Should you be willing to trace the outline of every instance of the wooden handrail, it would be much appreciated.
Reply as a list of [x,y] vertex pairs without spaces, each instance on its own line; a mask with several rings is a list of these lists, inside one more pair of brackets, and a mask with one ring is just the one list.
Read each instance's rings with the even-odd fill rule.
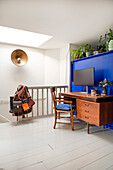
[[30,92],[32,98],[35,102],[35,105],[33,107],[32,112],[30,115],[29,113],[27,117],[33,117],[44,116],[48,116],[53,114],[53,102],[51,96],[50,88],[53,87],[55,87],[57,92],[56,96],[57,94],[57,97],[59,93],[63,92],[67,92],[68,90],[68,86],[66,85],[58,85],[54,86],[56,85],[46,86],[47,85],[43,86],[28,86],[28,88]]
[[55,85],[45,86],[47,85],[43,86],[44,85],[40,86],[28,86],[29,89],[48,89],[46,88],[50,89],[51,87],[60,88],[68,88],[68,85]]

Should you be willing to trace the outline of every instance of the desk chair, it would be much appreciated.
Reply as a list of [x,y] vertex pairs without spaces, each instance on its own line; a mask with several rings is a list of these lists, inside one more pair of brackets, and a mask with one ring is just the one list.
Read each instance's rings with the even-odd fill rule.
[[[56,97],[55,92],[55,87],[51,87],[53,88],[50,88],[53,102],[54,105],[55,117],[54,127],[53,127],[55,130],[56,123],[63,124],[68,124],[72,126],[72,130],[74,130],[73,123],[73,114],[75,111],[75,106],[72,105],[73,102],[68,99],[69,100],[60,97]],[[64,122],[60,122],[57,120],[61,118],[69,118],[71,122],[69,123]],[[70,113],[70,116],[60,116],[60,113],[67,114],[65,113]]]

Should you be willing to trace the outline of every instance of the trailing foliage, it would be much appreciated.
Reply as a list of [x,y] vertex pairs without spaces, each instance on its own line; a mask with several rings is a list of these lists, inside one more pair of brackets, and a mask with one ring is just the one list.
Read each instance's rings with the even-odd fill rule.
[[[98,42],[97,50],[101,52],[108,52],[108,46],[111,39],[112,41],[113,37],[113,31],[110,27],[108,34],[107,31],[104,36],[104,37],[101,35]],[[103,45],[101,44],[104,43]]]
[[[109,32],[106,32],[104,36],[104,38],[101,34],[100,36],[97,47],[97,51],[100,53],[104,52],[108,52],[110,39],[111,41],[113,38],[113,31],[110,27]],[[90,44],[83,44],[85,45],[78,47],[80,48],[74,49],[71,51],[71,61],[78,59],[83,58],[87,56],[86,53],[88,52],[95,51],[93,50],[92,49],[92,48]]]
[[78,47],[80,48],[74,49],[71,51],[71,61],[82,58],[86,57],[86,52],[91,51],[91,45],[89,44],[85,44],[85,45]]

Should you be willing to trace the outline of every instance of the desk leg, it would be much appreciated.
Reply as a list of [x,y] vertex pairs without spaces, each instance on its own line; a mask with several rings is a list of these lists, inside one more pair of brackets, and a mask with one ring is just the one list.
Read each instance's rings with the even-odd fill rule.
[[87,134],[89,134],[89,123],[87,123]]
[[104,128],[105,128],[104,124],[103,127]]

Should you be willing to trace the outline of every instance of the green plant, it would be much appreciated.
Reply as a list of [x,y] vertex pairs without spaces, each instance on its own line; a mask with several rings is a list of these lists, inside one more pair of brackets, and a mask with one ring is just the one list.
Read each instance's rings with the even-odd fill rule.
[[98,87],[93,87],[93,89],[94,89],[97,94],[98,92]]
[[71,61],[81,58],[83,58],[83,53],[82,46],[81,46],[77,49],[73,49],[71,52]]
[[90,44],[86,44],[84,45],[83,46],[83,52],[84,52],[86,57],[87,57],[91,55],[91,45]]
[[[98,42],[97,50],[101,52],[106,52],[104,51],[108,52],[108,46],[111,39],[112,41],[113,37],[113,30],[110,28],[108,33],[106,32],[104,37],[101,35]],[[101,43],[104,42],[104,43],[102,46]]]
[[104,80],[99,82],[99,87],[106,87],[113,84],[112,83],[112,82],[108,80],[105,78]]
[[90,44],[86,44],[84,45],[83,46],[83,50],[85,53],[91,51],[91,45]]
[[98,43],[97,50],[102,53],[103,52],[104,52],[108,51],[108,47],[106,45],[108,44],[99,45]]

